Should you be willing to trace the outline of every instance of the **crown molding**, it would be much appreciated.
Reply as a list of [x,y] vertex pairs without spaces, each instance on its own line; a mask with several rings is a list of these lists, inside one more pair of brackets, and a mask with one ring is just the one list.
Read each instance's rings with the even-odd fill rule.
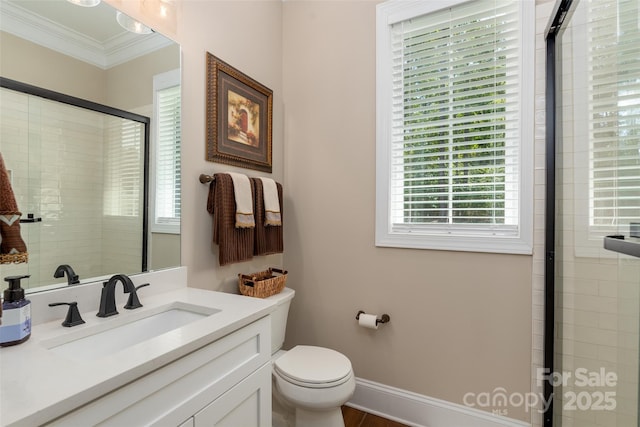
[[126,32],[108,40],[104,45],[104,58],[108,68],[127,62],[138,57],[140,57],[160,49],[175,44],[171,40],[159,34],[155,33],[144,35],[140,35]]
[[107,69],[144,55],[172,44],[173,42],[158,34],[138,35],[124,31],[102,43],[86,35],[24,9],[10,2],[0,0],[1,29],[6,32],[103,69]]

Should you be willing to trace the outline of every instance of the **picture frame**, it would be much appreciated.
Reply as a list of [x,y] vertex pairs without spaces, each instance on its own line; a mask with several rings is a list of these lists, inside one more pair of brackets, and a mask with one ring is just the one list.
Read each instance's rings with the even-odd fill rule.
[[266,172],[272,172],[272,145],[273,91],[211,54],[207,51],[207,97],[206,104],[207,147],[206,160]]

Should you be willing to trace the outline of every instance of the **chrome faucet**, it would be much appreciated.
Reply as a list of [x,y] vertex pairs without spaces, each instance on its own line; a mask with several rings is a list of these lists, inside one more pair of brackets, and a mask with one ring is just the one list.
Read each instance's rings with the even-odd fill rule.
[[54,274],[53,278],[60,278],[64,277],[65,273],[66,273],[68,285],[71,285],[80,283],[78,275],[74,272],[73,268],[69,265],[64,264],[58,266]]
[[[136,289],[129,277],[123,274],[116,274],[110,278],[106,283],[104,281],[101,295],[99,311],[97,314],[98,317],[107,317],[118,314],[115,301],[115,288],[118,281],[122,282],[125,293],[136,293]],[[138,307],[130,307],[134,309]]]

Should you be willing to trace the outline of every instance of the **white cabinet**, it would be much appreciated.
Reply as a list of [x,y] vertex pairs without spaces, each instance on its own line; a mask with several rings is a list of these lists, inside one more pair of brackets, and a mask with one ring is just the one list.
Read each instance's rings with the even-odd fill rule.
[[195,415],[184,422],[178,427],[228,427],[249,426],[266,427],[271,426],[271,364],[266,364],[206,407]]
[[266,427],[271,426],[271,364],[266,364],[256,372],[247,378],[202,410],[193,417],[195,422],[194,427],[227,427],[250,426]]
[[51,426],[88,425],[111,426],[164,426],[197,427],[202,425],[211,426],[269,426],[271,422],[271,411],[270,320],[267,316],[175,361],[122,387],[51,422]]

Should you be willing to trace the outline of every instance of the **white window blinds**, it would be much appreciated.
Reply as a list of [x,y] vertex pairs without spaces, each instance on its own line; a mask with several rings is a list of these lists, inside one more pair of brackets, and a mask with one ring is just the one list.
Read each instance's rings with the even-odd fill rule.
[[640,42],[640,5],[637,0],[603,1],[589,1],[588,51],[589,65],[589,96],[590,182],[590,225],[594,232],[603,234],[628,231],[627,224],[640,220],[640,62],[638,58]]
[[388,163],[388,233],[395,234],[437,236],[481,238],[487,236],[505,239],[518,239],[522,233],[523,163],[523,146],[529,138],[523,138],[523,95],[528,91],[523,85],[523,47],[522,2],[494,0],[476,0],[388,23],[390,98],[388,133],[377,137],[389,138],[383,156]]
[[141,216],[144,176],[143,178],[144,162],[143,153],[144,125],[137,122],[108,115],[105,119],[104,188],[104,214],[114,216]]
[[179,71],[174,71],[157,76],[154,80],[155,90],[155,115],[156,119],[155,136],[155,192],[154,215],[154,232],[179,232],[181,207],[181,88],[179,82]]

